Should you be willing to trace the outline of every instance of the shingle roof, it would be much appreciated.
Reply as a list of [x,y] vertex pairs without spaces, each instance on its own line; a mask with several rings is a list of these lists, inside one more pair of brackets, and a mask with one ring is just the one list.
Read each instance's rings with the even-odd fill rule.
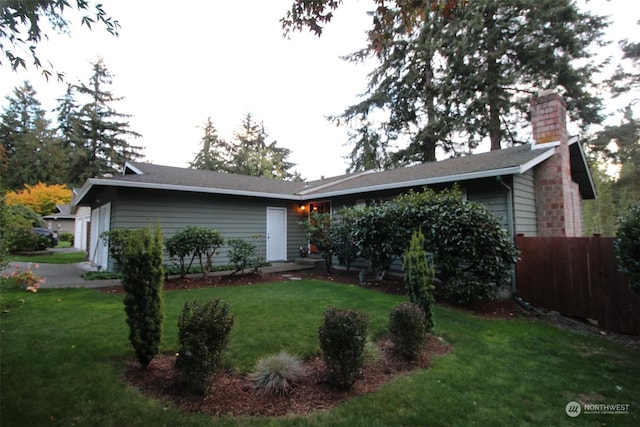
[[305,192],[305,195],[320,194],[327,195],[331,194],[361,192],[366,189],[376,190],[381,189],[397,188],[438,183],[454,182],[483,177],[522,173],[550,156],[554,150],[534,150],[531,145],[522,145],[517,147],[460,157],[373,173],[361,174],[348,180],[344,180],[333,185],[325,187],[317,191],[311,189]]
[[[523,173],[553,155],[553,147],[538,149],[528,143],[516,147],[384,171],[376,172],[370,171],[344,175],[308,182],[289,181],[166,166],[137,162],[126,163],[125,174],[108,178],[90,178],[74,200],[74,205],[86,204],[84,200],[96,187],[115,186],[224,194],[294,200],[303,200],[387,189],[398,189],[438,183],[459,182],[469,179]],[[581,191],[588,196],[592,183],[589,176],[588,169],[576,167],[579,182]],[[576,154],[572,147],[572,158]]]

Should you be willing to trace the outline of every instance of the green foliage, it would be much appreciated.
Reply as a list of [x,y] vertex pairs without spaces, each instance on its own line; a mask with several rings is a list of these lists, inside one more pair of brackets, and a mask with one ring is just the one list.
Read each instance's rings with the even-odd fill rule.
[[328,371],[328,381],[337,388],[344,389],[350,389],[357,379],[364,364],[365,348],[367,339],[368,317],[365,313],[361,313],[353,310],[330,307],[324,312],[324,324],[318,328],[319,338],[322,355]]
[[22,191],[25,184],[34,185],[43,182],[54,184],[61,184],[65,182],[66,174],[66,165],[60,141],[56,138],[48,120],[35,91],[28,81],[21,86],[14,88],[12,97],[7,97],[8,104],[0,116],[0,137],[2,162],[0,166],[4,184],[10,190]]
[[[488,0],[432,2],[425,7],[425,2],[398,1],[379,2],[372,14],[373,27],[369,30],[366,46],[346,57],[349,61],[357,63],[373,57],[379,64],[370,74],[366,92],[359,102],[346,108],[342,114],[333,119],[337,124],[350,124],[353,146],[350,170],[362,170],[436,160],[436,148],[453,155],[475,148],[485,139],[489,139],[492,151],[505,146],[505,142],[518,143],[524,139],[520,124],[526,120],[532,87],[556,90],[566,101],[573,121],[584,125],[601,122],[602,98],[587,91],[599,69],[592,59],[591,47],[602,44],[603,31],[608,25],[605,19],[580,10],[572,0]],[[297,1],[283,22],[291,29],[307,27],[319,33],[323,22],[331,20],[331,10],[342,2],[322,1]],[[409,141],[401,149],[391,152],[398,139]]]
[[235,269],[234,273],[243,272],[248,269],[252,271],[252,273],[257,273],[259,268],[264,264],[264,258],[256,254],[256,246],[248,241],[237,239],[232,239],[227,242],[231,247],[229,254],[230,261],[233,265]]
[[134,161],[142,157],[141,151],[143,147],[130,144],[130,140],[142,136],[130,129],[128,119],[130,115],[119,112],[113,107],[113,103],[123,98],[114,95],[109,89],[113,82],[113,76],[101,58],[91,63],[92,71],[88,84],[82,83],[73,86],[73,91],[64,102],[75,103],[74,92],[82,96],[85,103],[79,108],[73,109],[67,117],[62,117],[65,127],[70,127],[70,134],[64,135],[63,145],[69,149],[69,171],[68,182],[75,184],[82,184],[89,178],[121,173],[122,167],[127,161]]
[[0,271],[4,270],[8,265],[6,258],[9,251],[9,245],[7,237],[8,231],[8,213],[5,196],[6,192],[3,186],[3,181],[0,177]]
[[260,358],[257,363],[254,371],[251,376],[258,391],[263,394],[273,394],[284,395],[291,392],[297,381],[301,378],[304,373],[301,364],[300,359],[295,356],[291,355],[285,351],[281,351],[280,353]]
[[389,326],[389,330],[395,351],[404,358],[411,360],[416,358],[423,350],[426,339],[427,328],[426,325],[427,322],[425,314],[422,308],[416,304],[404,302],[393,307],[390,313]]
[[330,227],[332,251],[337,258],[340,265],[345,265],[348,271],[351,265],[356,259],[358,254],[356,245],[353,239],[352,231],[354,226],[353,210],[344,209],[340,211],[338,218],[332,222]]
[[[224,243],[224,239],[219,231],[191,225],[187,225],[185,228],[179,231],[167,240],[167,251],[171,259],[175,259],[174,263],[179,267],[180,275],[183,276],[188,273],[194,260],[198,259],[201,270],[205,279],[207,279],[209,274],[213,269],[213,257],[217,251]],[[189,256],[191,256],[190,261],[186,261]]]
[[231,146],[231,161],[227,163],[226,170],[231,173],[277,179],[299,179],[299,175],[288,171],[295,165],[287,160],[292,150],[282,147],[278,147],[276,141],[267,143],[268,134],[263,123],[256,122],[251,114],[247,114],[242,121],[240,129],[235,135],[236,142]]
[[322,257],[325,261],[326,271],[330,273],[332,257],[332,248],[331,223],[331,214],[327,212],[325,213],[311,212],[309,218],[302,221],[300,223],[304,228],[310,243],[316,246]]
[[141,365],[146,368],[153,358],[157,355],[162,335],[163,321],[164,317],[162,288],[164,276],[162,261],[162,236],[160,226],[156,224],[153,235],[148,227],[134,232],[124,249],[124,258],[122,266],[122,284],[126,293],[124,302],[129,328],[129,338]]
[[70,232],[61,232],[60,234],[59,232],[58,238],[60,242],[64,242],[73,243],[74,239],[74,234]]
[[431,255],[441,285],[436,289],[443,298],[452,303],[465,305],[477,300],[494,296],[501,285],[509,283],[512,264],[517,260],[518,251],[508,233],[501,228],[500,220],[481,204],[464,200],[457,189],[436,192],[427,188],[421,193],[412,192],[397,197],[391,202],[385,202],[364,207],[345,208],[336,217],[336,221],[348,214],[352,241],[357,248],[357,253],[369,261],[372,271],[387,271],[395,258],[403,256],[414,229],[421,228],[425,238],[425,251]]
[[369,269],[382,275],[388,272],[393,261],[403,253],[409,238],[405,224],[399,222],[398,212],[391,203],[384,202],[380,204],[348,209],[341,214],[348,215],[353,218],[352,239],[353,243],[358,249],[358,253],[369,262]]
[[3,234],[3,238],[6,246],[6,250],[10,253],[37,251],[46,250],[50,245],[51,241],[47,237],[34,233],[33,226],[41,226],[43,223],[42,217],[31,208],[21,205],[7,205],[5,209],[6,221],[6,230]]
[[165,247],[169,256],[172,261],[178,268],[180,276],[183,277],[191,271],[191,267],[195,258],[195,248],[193,242],[198,230],[195,226],[188,226],[187,227],[177,232],[172,236],[165,240]]
[[99,236],[108,247],[110,256],[115,260],[120,268],[124,267],[126,249],[132,241],[138,238],[138,232],[135,230],[123,228],[111,228],[113,229],[103,232]]
[[[105,13],[101,4],[83,0],[72,2],[61,0],[44,0],[36,2],[3,2],[0,15],[0,51],[14,70],[21,68],[27,69],[27,61],[32,62],[35,67],[41,69],[47,79],[51,76],[52,70],[43,67],[42,63],[37,54],[37,46],[43,38],[48,39],[47,29],[59,32],[68,32],[71,24],[64,15],[70,16],[69,11],[75,8],[82,16],[76,14],[76,19],[80,18],[80,24],[85,25],[90,29],[97,22],[103,24],[108,32],[114,35],[118,36],[119,23]],[[21,54],[29,52],[30,60],[23,58]],[[64,75],[58,72],[56,77],[61,80]]]
[[6,205],[7,213],[9,224],[17,217],[25,220],[25,224],[27,224],[31,227],[40,227],[44,226],[44,221],[41,215],[36,212],[33,209],[23,205]]
[[202,270],[204,279],[208,279],[208,274],[212,271],[213,257],[217,251],[224,243],[224,239],[220,233],[220,232],[214,229],[208,229],[197,227],[187,226],[191,228],[189,232],[192,238],[191,244],[193,245],[193,250],[196,257]]
[[494,297],[501,285],[509,283],[513,264],[518,259],[519,253],[512,239],[502,227],[499,219],[484,206],[480,204],[463,200],[458,190],[454,189],[436,193],[431,190],[403,195],[395,199],[403,224],[411,230],[421,227],[425,238],[425,250],[433,256],[433,262],[442,285],[435,290],[447,301],[456,304],[467,305],[477,300]]
[[176,362],[176,368],[184,381],[199,391],[206,394],[210,389],[213,377],[222,368],[222,356],[228,344],[232,328],[234,324],[234,318],[229,314],[230,304],[219,299],[215,299],[203,304],[197,301],[186,301],[178,322],[178,329],[180,349]]
[[425,239],[420,229],[417,229],[412,235],[409,247],[405,253],[403,259],[404,282],[411,302],[420,307],[423,313],[425,328],[426,333],[434,327],[432,313],[433,295],[435,275],[435,270],[433,265],[429,260],[425,248]]
[[630,207],[623,216],[619,219],[617,235],[614,244],[619,268],[628,278],[631,291],[640,297],[640,202],[635,205]]
[[202,148],[197,154],[193,162],[189,162],[189,166],[194,169],[209,170],[220,172],[226,172],[228,168],[229,157],[232,147],[228,142],[218,136],[217,131],[212,121],[211,117],[208,117],[204,127],[203,126],[204,134],[201,140]]

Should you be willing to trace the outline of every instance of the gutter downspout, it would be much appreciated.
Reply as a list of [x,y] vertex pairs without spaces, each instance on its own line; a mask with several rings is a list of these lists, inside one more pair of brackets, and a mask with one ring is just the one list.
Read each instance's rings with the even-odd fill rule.
[[[509,235],[515,240],[515,229],[513,211],[514,213],[513,201],[512,188],[504,182],[501,176],[496,177],[497,182],[507,190],[507,226]],[[515,268],[515,264],[514,263],[511,273],[511,291],[513,300],[515,301],[529,311],[534,311],[539,314],[543,314],[541,312],[518,296]]]

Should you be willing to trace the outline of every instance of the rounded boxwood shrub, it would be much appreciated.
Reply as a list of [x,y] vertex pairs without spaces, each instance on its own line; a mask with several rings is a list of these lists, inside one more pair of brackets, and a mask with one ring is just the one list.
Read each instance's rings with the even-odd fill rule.
[[395,306],[390,313],[389,329],[394,347],[395,351],[403,358],[411,360],[416,358],[423,350],[426,338],[427,329],[425,319],[425,314],[421,307],[416,304],[408,302],[404,302]]
[[324,314],[324,323],[318,330],[323,359],[327,367],[329,383],[340,389],[350,389],[360,375],[361,370],[364,364],[365,348],[367,338],[368,318],[366,314],[352,310],[329,307]]
[[230,304],[219,299],[214,299],[203,304],[197,301],[186,301],[178,321],[178,328],[180,348],[176,362],[176,367],[182,380],[189,384],[196,390],[205,394],[209,391],[215,374],[222,368],[222,355],[228,344],[231,331],[234,324],[234,318],[229,314]]

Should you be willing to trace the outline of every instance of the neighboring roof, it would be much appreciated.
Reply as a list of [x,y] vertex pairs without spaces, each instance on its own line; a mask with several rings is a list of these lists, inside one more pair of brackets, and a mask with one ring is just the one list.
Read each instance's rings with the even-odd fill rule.
[[56,205],[56,212],[42,217],[45,219],[55,219],[53,220],[62,219],[73,219],[76,217],[71,212],[71,205],[65,204]]
[[[524,173],[553,155],[554,147],[534,149],[532,145],[526,144],[510,148],[378,172],[369,171],[344,175],[308,182],[288,181],[192,169],[164,166],[147,163],[126,163],[124,175],[105,178],[90,178],[74,199],[73,206],[87,204],[93,193],[102,187],[127,187],[247,196],[301,201],[382,190],[397,189],[445,183],[461,182],[466,180]],[[584,198],[592,198],[595,194],[587,165],[579,143],[571,143],[573,179],[577,181]]]

